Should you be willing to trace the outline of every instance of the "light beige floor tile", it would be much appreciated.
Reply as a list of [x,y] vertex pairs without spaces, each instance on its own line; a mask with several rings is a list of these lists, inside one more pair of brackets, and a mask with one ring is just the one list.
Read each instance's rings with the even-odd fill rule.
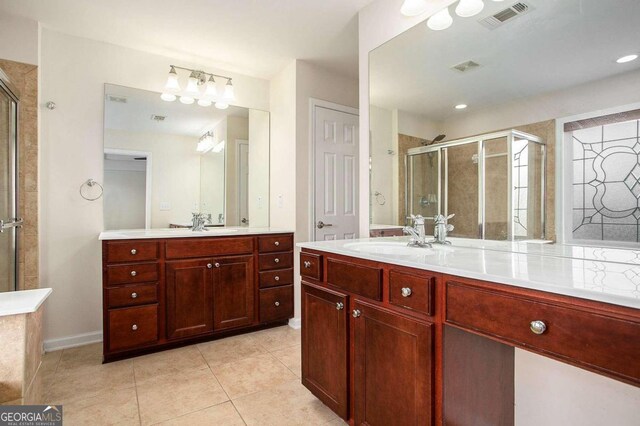
[[43,374],[54,373],[57,368],[62,355],[63,350],[57,350],[59,351],[48,352],[43,355],[42,360],[39,371],[43,373]]
[[76,400],[70,403],[65,404],[63,408],[64,422],[65,425],[140,425],[137,400],[135,388],[130,388],[107,392],[85,399]]
[[207,364],[196,346],[188,346],[182,348],[160,352],[132,359],[133,363],[136,381],[138,381],[164,374],[169,374],[181,371],[197,369],[207,368]]
[[342,419],[338,417],[338,418],[335,419],[327,423],[328,426],[346,426],[349,424]]
[[266,349],[257,343],[253,335],[241,335],[209,342],[198,345],[198,348],[204,357],[209,366],[214,366],[228,363],[238,361],[242,359],[266,353]]
[[283,383],[274,388],[252,394],[233,400],[234,404],[247,425],[276,425],[280,426],[289,425],[322,425],[336,418],[335,414],[310,393],[298,380]]
[[187,370],[159,376],[137,382],[138,398],[142,424],[151,424],[174,418],[227,401],[228,397],[210,370],[208,368],[199,370]]
[[286,367],[270,354],[266,354],[258,356],[244,359],[236,362],[215,366],[211,368],[217,378],[231,399],[270,388],[287,381],[293,380],[297,377],[292,373]]
[[273,351],[301,344],[301,331],[298,329],[294,329],[288,326],[274,328],[265,330],[252,334],[255,340],[262,346],[269,351]]
[[165,426],[207,426],[211,425],[220,426],[244,426],[245,424],[240,416],[231,402],[225,402],[205,409],[163,422],[158,424]]
[[296,376],[301,377],[301,345],[297,345],[289,348],[282,349],[272,352],[272,355],[276,357],[280,361],[296,375]]
[[101,342],[63,350],[61,356],[56,372],[59,373],[69,372],[80,373],[85,370],[91,370],[98,366],[102,365],[102,352],[103,348],[102,343]]

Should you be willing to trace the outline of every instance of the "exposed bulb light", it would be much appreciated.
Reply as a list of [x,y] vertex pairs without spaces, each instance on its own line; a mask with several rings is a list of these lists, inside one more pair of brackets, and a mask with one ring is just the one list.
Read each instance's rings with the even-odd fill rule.
[[461,17],[466,18],[471,17],[476,15],[482,11],[484,7],[484,2],[481,0],[460,0],[455,10],[456,14]]
[[428,6],[426,0],[405,0],[400,10],[401,14],[405,16],[411,17],[419,15],[425,12]]
[[208,97],[213,98],[217,96],[217,89],[214,77],[212,74],[206,84],[206,87],[204,95]]
[[210,100],[204,99],[199,99],[197,102],[199,106],[206,107],[208,107],[212,105],[212,103]]
[[469,106],[465,104],[459,104],[455,106],[455,109],[460,110],[466,109]]
[[453,23],[453,19],[449,13],[448,7],[438,12],[429,18],[427,22],[427,26],[431,29],[435,31],[439,31],[444,30],[450,27]]
[[223,96],[225,100],[231,101],[235,100],[234,88],[231,79],[229,79],[225,85],[224,94]]
[[188,105],[193,104],[195,99],[193,97],[185,96],[181,96],[179,99],[181,103]]
[[177,97],[174,94],[165,92],[161,94],[161,99],[164,101],[171,102],[175,101]]
[[228,108],[229,106],[229,104],[224,102],[219,101],[215,103],[215,107],[218,109],[222,109],[223,110]]
[[197,95],[199,94],[198,85],[198,80],[196,72],[192,72],[189,77],[185,91],[187,94],[192,95]]
[[639,57],[638,56],[637,54],[633,54],[631,55],[627,55],[620,58],[615,61],[620,64],[621,64],[630,62],[635,60]]
[[197,152],[204,153],[205,153],[213,149],[215,145],[215,141],[212,133],[211,132],[207,132],[206,134],[201,137],[198,143],[196,148]]
[[223,140],[219,142],[212,148],[212,152],[219,153],[225,148],[225,141]]
[[174,67],[172,66],[171,65],[170,70],[165,87],[165,90],[171,92],[176,92],[181,90],[178,79],[178,75]]

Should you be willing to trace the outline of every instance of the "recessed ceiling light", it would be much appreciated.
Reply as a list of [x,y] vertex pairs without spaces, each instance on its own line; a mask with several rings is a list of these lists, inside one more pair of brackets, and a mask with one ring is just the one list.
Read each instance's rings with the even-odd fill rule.
[[620,58],[615,61],[620,64],[630,62],[635,60],[639,57],[638,56],[637,54],[633,54],[631,55],[627,55]]
[[462,110],[462,109],[466,109],[467,107],[467,105],[465,104],[459,104],[455,106],[455,109]]

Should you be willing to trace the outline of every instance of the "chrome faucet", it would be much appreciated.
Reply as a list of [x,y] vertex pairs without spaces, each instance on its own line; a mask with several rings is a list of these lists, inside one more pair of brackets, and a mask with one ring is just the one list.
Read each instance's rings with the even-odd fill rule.
[[434,232],[434,238],[430,243],[441,244],[451,244],[451,242],[447,240],[447,233],[453,231],[454,227],[453,225],[447,223],[448,220],[455,216],[455,214],[453,214],[446,216],[438,214],[433,218],[435,223]]
[[192,213],[192,225],[191,230],[195,232],[201,232],[206,230],[205,227],[206,222],[207,218],[205,214],[203,213]]
[[403,228],[403,232],[412,236],[407,246],[416,247],[431,247],[431,244],[426,241],[424,221],[426,219],[420,215],[411,215],[410,217],[414,222],[414,227],[406,226]]

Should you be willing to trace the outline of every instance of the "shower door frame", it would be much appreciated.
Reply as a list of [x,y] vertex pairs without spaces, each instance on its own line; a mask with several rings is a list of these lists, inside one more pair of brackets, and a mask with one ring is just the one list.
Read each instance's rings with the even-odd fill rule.
[[496,132],[419,147],[409,149],[405,157],[405,207],[408,216],[411,210],[411,198],[408,194],[413,194],[413,182],[410,183],[410,174],[413,170],[413,164],[410,160],[410,157],[437,151],[438,157],[438,213],[448,216],[448,210],[447,203],[443,203],[442,192],[444,191],[446,199],[448,203],[448,148],[468,144],[476,143],[478,147],[477,153],[478,157],[478,228],[477,239],[485,239],[486,231],[484,224],[486,214],[484,189],[486,180],[485,175],[486,171],[485,162],[485,141],[507,137],[508,174],[507,183],[509,189],[508,202],[507,241],[515,241],[513,233],[515,216],[513,209],[512,150],[513,143],[516,138],[523,139],[541,146],[542,163],[541,168],[541,216],[542,240],[546,237],[545,225],[546,163],[546,144],[542,138],[514,129]]
[[[13,190],[11,192],[10,202],[12,207],[9,217],[14,221],[18,220],[19,193],[18,195],[19,181],[18,182],[19,171],[19,124],[20,109],[19,92],[11,83],[8,77],[0,67],[0,90],[7,94],[9,98],[13,101],[12,108],[12,113],[9,126],[11,138],[9,145],[10,186]],[[7,229],[13,232],[12,241],[12,250],[14,254],[13,277],[13,291],[18,290],[19,284],[19,246],[18,227],[13,225],[2,229]]]

